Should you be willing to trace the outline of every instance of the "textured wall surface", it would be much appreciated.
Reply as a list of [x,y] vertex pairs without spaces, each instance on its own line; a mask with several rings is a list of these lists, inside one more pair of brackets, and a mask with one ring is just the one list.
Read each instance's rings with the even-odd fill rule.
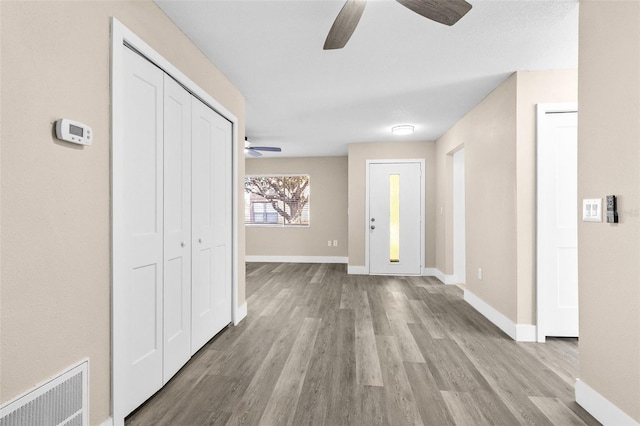
[[[110,370],[111,365],[110,162],[110,68],[111,18],[115,17],[239,118],[240,140],[244,139],[244,98],[222,74],[151,1],[33,2],[1,1],[1,104],[2,117],[1,140],[1,235],[2,253],[0,317],[2,328],[0,344],[0,405],[86,358],[90,359],[90,424],[99,424],[110,416],[111,383]],[[93,128],[94,140],[92,146],[82,147],[61,142],[54,138],[53,122],[63,116],[89,124]],[[239,270],[239,303],[244,303],[244,261],[242,257]],[[244,236],[242,228],[240,253],[244,253]],[[244,176],[242,161],[237,174]]]

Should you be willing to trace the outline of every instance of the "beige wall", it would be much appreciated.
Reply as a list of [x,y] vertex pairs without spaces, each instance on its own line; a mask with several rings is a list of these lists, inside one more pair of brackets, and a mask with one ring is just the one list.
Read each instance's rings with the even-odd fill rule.
[[618,195],[619,225],[580,222],[578,229],[580,312],[580,379],[635,420],[640,423],[640,122],[640,2],[618,2],[582,1],[580,7],[579,94],[579,158],[578,173],[579,177],[578,198],[597,198],[613,194]]
[[517,73],[517,99],[516,196],[517,238],[516,246],[517,258],[517,281],[518,285],[517,324],[536,324],[536,179],[536,105],[542,103],[577,103],[577,86],[578,74],[577,70],[555,70],[553,71],[521,71]]
[[[444,215],[437,214],[436,225],[439,231],[437,268],[446,274],[453,274],[452,190],[452,168],[451,153],[463,144],[465,149],[466,267],[466,286],[473,293],[514,321],[516,316],[516,219],[515,215],[516,177],[516,103],[517,77],[515,73],[490,94],[437,141],[437,150],[438,214],[444,206]],[[477,279],[477,270],[480,266],[483,270],[483,281]]]
[[[453,274],[452,153],[461,147],[465,147],[466,241],[466,286],[470,291],[517,324],[535,324],[535,213],[536,103],[577,102],[577,71],[573,70],[555,71],[528,71],[514,73],[439,139],[436,144],[437,185],[436,198],[437,207],[436,224],[436,267],[446,275]],[[478,279],[478,267],[483,269],[483,280]]]
[[365,192],[366,184],[366,161],[377,159],[425,159],[425,165],[425,250],[424,267],[433,267],[435,263],[435,212],[434,208],[435,192],[435,144],[431,142],[391,142],[387,143],[358,143],[350,144],[348,153],[349,173],[348,229],[349,235],[349,266],[365,266],[365,245],[366,239],[365,230],[366,196]]
[[[245,163],[246,174],[310,174],[310,227],[262,227],[250,226],[246,227],[246,255],[251,256],[335,256],[346,257],[348,253],[347,214],[347,157],[310,157],[306,158],[283,158],[247,159]],[[327,240],[338,240],[338,247],[327,247]]]
[[[240,141],[244,136],[244,98],[164,14],[151,1],[33,2],[1,1],[1,102],[2,120],[1,169],[2,195],[0,240],[2,244],[0,374],[0,403],[11,399],[84,358],[90,358],[90,423],[99,424],[110,416],[110,310],[110,20],[113,15],[181,70],[240,119]],[[91,124],[95,140],[92,146],[81,148],[58,142],[53,135],[53,121],[63,116]],[[239,302],[244,303],[244,261],[242,257],[239,270]],[[244,231],[240,228],[240,253],[244,252]],[[239,176],[245,175],[242,161]]]

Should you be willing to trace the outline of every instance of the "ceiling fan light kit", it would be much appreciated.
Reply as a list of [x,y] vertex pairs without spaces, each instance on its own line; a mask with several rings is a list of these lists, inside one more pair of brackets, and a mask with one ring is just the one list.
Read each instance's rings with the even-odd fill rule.
[[[464,0],[397,0],[397,2],[414,12],[428,19],[448,26],[452,26],[460,20],[473,6]],[[344,47],[352,35],[363,13],[366,4],[366,0],[347,0],[335,20],[325,41],[323,48],[325,50],[340,49]]]
[[399,136],[404,135],[412,134],[414,131],[414,126],[410,125],[396,125],[398,126],[393,126],[391,129],[392,134],[397,135]]

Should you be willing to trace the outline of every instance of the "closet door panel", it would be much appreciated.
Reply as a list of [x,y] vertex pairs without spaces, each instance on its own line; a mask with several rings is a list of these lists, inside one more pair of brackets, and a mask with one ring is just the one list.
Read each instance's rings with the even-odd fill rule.
[[213,260],[213,212],[214,208],[213,195],[214,188],[213,173],[213,155],[212,136],[215,128],[214,121],[215,112],[193,97],[192,102],[192,249],[193,256],[192,287],[192,354],[200,348],[214,335],[213,328],[213,299],[212,294]]
[[163,346],[162,331],[163,225],[163,177],[162,173],[163,155],[163,72],[127,48],[123,47],[126,64],[124,80],[126,97],[123,114],[124,121],[122,166],[124,185],[122,197],[123,202],[124,234],[121,239],[124,264],[122,282],[118,282],[119,292],[124,295],[123,323],[129,325],[122,331],[126,335],[118,341],[124,345],[124,350],[120,353],[127,383],[122,389],[127,394],[120,400],[125,401],[127,414],[156,392],[162,385]]
[[163,331],[164,345],[164,356],[163,379],[165,383],[187,362],[191,354],[191,183],[191,95],[170,77],[165,74],[164,79],[164,286],[163,295],[164,327]]
[[232,160],[231,150],[232,144],[232,124],[216,113],[215,122],[215,131],[213,135],[213,149],[215,154],[213,158],[214,201],[216,205],[213,211],[214,258],[213,291],[214,328],[216,332],[228,325],[231,321],[232,296],[231,291],[231,277],[232,205],[231,182]]
[[230,159],[227,158],[231,142],[230,123],[200,101],[194,98],[192,102],[193,125],[192,130],[192,191],[193,196],[192,203],[193,233],[192,237],[193,265],[192,296],[193,300],[192,325],[192,354],[196,351],[217,333],[231,322],[231,286],[229,249],[226,235],[231,235],[231,226],[226,212],[231,212],[230,188],[225,188],[231,181],[225,177],[230,167]]

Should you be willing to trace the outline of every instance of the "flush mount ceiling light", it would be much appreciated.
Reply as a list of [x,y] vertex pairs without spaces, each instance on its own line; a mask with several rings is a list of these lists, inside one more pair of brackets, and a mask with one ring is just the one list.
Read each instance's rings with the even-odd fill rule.
[[393,127],[392,128],[391,130],[394,135],[406,135],[410,134],[414,132],[414,126],[410,125],[398,125]]

